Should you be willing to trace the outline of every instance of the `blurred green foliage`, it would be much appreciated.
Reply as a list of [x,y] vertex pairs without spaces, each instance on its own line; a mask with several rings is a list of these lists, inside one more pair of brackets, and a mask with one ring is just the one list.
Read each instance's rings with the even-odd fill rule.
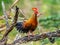
[[49,29],[53,27],[56,28],[60,28],[60,8],[59,4],[60,6],[59,0],[50,0],[46,1],[48,0],[43,0],[44,3],[48,5],[49,3],[49,9],[47,10],[50,10],[46,13],[50,13],[48,15],[50,16],[46,16],[39,20],[39,21],[44,28],[48,28]]
[[2,1],[4,1],[6,8],[7,9],[8,9],[12,2],[12,0],[0,0],[0,15],[4,14],[3,13],[2,8],[2,3],[1,5]]
[[[39,10],[39,12],[43,12],[44,13],[40,18],[39,16],[39,20],[40,26],[47,30],[49,30],[54,31],[52,30],[56,31],[54,30],[60,28],[60,0],[21,0],[15,5],[19,5],[17,6],[22,9],[24,12],[26,17],[28,18],[32,15],[32,11],[31,8],[33,7],[37,7]],[[32,42],[29,42],[29,45],[60,45],[60,39],[58,38],[56,38],[56,42],[53,44],[49,43],[49,40],[47,39],[41,41],[33,42],[33,44],[30,43]],[[3,15],[2,7],[1,2],[4,1],[6,8],[7,11],[11,5],[15,0],[0,0],[0,16]],[[14,39],[14,38],[18,32],[17,32],[15,28],[14,28],[12,32],[9,34],[9,38],[12,40],[8,41],[9,42]],[[5,20],[0,20],[0,23],[3,23],[1,22],[5,23]],[[39,32],[38,30],[36,33]],[[28,43],[26,44],[28,45]],[[11,13],[11,15],[12,15],[12,14]],[[36,30],[37,30],[37,29],[36,28]],[[24,35],[24,34],[23,33],[23,35]]]

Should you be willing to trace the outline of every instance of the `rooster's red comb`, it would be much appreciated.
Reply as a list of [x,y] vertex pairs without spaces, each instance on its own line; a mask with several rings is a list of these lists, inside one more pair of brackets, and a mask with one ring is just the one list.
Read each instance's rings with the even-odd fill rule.
[[35,8],[32,8],[32,10],[37,11],[39,9]]

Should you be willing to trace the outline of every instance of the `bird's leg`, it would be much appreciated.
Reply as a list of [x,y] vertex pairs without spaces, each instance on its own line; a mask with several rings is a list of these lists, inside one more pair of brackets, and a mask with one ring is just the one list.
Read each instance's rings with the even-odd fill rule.
[[34,32],[32,32],[32,36],[34,36]]
[[30,38],[30,34],[31,34],[29,30],[27,34],[28,36],[28,40]]
[[28,35],[28,39],[30,38],[30,34],[32,36],[34,36],[34,31],[33,33],[30,29],[27,34]]

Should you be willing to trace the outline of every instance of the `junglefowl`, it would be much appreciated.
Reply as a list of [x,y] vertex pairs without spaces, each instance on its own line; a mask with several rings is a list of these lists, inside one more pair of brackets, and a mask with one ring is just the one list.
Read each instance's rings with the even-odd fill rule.
[[30,18],[25,21],[19,22],[16,23],[16,27],[19,32],[26,33],[27,33],[29,37],[29,35],[34,35],[33,32],[36,28],[38,23],[37,20],[38,9],[36,8],[32,8],[33,12],[33,14]]

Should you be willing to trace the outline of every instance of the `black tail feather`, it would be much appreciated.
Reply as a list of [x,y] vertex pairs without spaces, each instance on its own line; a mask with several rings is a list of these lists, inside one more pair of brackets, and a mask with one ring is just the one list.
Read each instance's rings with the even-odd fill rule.
[[22,30],[22,22],[17,22],[15,26],[18,31],[21,32]]

